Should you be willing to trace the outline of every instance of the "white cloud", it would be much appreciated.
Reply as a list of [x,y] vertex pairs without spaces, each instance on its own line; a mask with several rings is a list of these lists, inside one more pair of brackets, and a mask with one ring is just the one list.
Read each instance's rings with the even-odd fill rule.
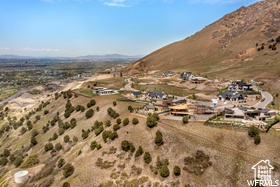
[[8,48],[0,47],[0,50],[10,50],[10,48]]
[[110,6],[125,7],[130,7],[128,5],[122,4],[126,1],[124,0],[113,0],[110,2],[106,2],[103,4]]

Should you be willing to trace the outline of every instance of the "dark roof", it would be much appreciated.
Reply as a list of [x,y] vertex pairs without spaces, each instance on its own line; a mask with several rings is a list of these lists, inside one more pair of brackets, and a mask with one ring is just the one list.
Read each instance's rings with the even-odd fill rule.
[[186,100],[184,99],[180,100],[173,101],[175,102],[173,103],[177,103],[186,102]]
[[131,93],[136,96],[137,95],[142,95],[142,92],[140,91],[136,92]]
[[165,107],[168,105],[164,104],[156,104],[153,106],[158,106]]
[[225,91],[224,93],[220,93],[216,95],[218,96],[222,96],[224,98],[228,98],[226,97],[232,98],[236,98],[243,97],[243,98],[247,96],[244,94],[234,93],[236,92]]
[[146,108],[149,109],[154,109],[154,105],[146,105]]
[[147,91],[145,95],[149,95],[151,97],[158,97],[158,96],[162,98],[163,96],[168,95],[162,91],[148,91],[148,93]]

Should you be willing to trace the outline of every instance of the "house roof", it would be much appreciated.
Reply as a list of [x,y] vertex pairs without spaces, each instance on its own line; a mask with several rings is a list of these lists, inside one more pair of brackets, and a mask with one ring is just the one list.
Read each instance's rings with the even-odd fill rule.
[[137,95],[142,95],[142,92],[140,91],[136,92],[131,93],[136,96]]
[[148,91],[148,93],[147,91],[145,95],[149,95],[151,97],[155,97],[159,96],[160,97],[167,96],[167,94],[162,91]]
[[146,108],[149,109],[154,109],[154,105],[146,105]]

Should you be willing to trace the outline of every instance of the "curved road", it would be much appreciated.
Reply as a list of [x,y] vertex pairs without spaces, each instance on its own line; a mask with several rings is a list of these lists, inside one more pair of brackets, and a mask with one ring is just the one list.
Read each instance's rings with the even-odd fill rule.
[[136,92],[140,90],[137,90],[131,87],[132,82],[133,83],[130,78],[128,80],[127,78],[128,84],[125,85],[125,90]]
[[[262,96],[264,100],[265,101],[261,101],[254,105],[255,108],[265,108],[271,101],[272,103],[273,97],[270,93],[269,93],[265,91],[260,90]],[[256,90],[258,89],[253,88]]]

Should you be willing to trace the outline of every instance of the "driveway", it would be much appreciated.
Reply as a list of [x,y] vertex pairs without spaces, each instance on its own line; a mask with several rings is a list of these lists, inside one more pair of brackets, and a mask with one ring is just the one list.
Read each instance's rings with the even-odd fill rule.
[[266,100],[262,101],[261,101],[255,105],[253,106],[256,108],[265,108],[271,101],[272,103],[273,97],[273,96],[269,93],[265,91],[260,90],[261,94],[263,98],[264,99]]
[[135,92],[140,91],[138,90],[137,90],[131,87],[132,82],[133,83],[130,78],[128,80],[127,78],[128,84],[125,85],[125,90]]

